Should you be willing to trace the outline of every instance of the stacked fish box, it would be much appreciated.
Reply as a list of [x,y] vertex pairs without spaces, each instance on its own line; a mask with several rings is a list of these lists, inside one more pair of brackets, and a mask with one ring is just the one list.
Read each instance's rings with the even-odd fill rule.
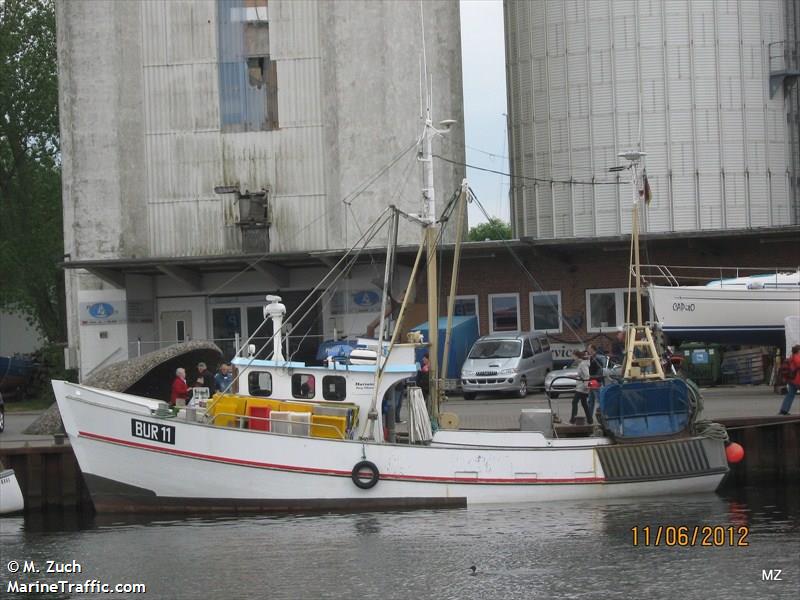
[[735,377],[735,383],[742,384],[751,384],[756,385],[764,382],[764,366],[763,355],[769,351],[758,347],[754,347],[731,351],[726,351],[722,363],[722,373],[727,376],[726,379]]

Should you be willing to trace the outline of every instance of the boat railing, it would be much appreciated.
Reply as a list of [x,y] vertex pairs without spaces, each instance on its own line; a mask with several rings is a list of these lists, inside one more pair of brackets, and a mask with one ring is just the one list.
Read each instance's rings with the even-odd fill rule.
[[[205,418],[210,418],[210,425],[232,429],[245,429],[248,422],[253,421],[265,422],[270,424],[270,429],[253,429],[252,431],[267,433],[272,430],[271,423],[284,423],[293,426],[302,426],[308,428],[309,434],[301,435],[289,433],[288,435],[295,435],[298,437],[310,437],[310,427],[333,430],[336,436],[325,436],[340,439],[347,439],[345,434],[339,428],[334,425],[319,423],[306,423],[283,419],[278,419],[270,417],[258,417],[250,415],[244,415],[236,413],[227,413],[221,412],[213,415],[205,414]],[[232,419],[236,426],[221,425],[217,423],[217,418],[224,417],[228,419]]]
[[672,266],[653,264],[644,264],[640,266],[642,278],[646,283],[676,287],[683,285],[703,285],[713,282],[717,283],[721,286],[740,287],[745,284],[740,283],[732,284],[729,280],[737,279],[756,275],[775,274],[777,280],[778,274],[797,272],[799,267],[776,267],[700,266],[688,266],[684,265]]

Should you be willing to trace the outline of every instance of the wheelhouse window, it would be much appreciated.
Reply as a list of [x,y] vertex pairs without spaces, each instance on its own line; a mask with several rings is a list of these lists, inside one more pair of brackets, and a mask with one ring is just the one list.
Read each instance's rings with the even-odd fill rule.
[[322,382],[322,391],[324,400],[337,401],[343,401],[346,397],[346,381],[344,377],[340,376],[324,376]]
[[561,297],[561,291],[545,291],[543,292],[533,292],[530,294],[531,320],[533,330],[548,332],[562,332],[561,316],[562,312]]
[[490,328],[491,332],[515,332],[520,330],[520,321],[519,294],[516,293],[512,294],[489,294]]
[[292,394],[294,398],[303,399],[313,399],[315,395],[315,376],[308,374],[293,374],[291,380]]
[[249,394],[253,396],[259,396],[266,397],[272,395],[272,378],[271,373],[262,371],[255,371],[248,374],[248,384]]

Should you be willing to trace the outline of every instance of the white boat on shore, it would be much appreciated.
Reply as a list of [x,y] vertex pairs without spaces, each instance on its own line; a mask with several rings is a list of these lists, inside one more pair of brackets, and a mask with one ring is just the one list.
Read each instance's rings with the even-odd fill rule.
[[13,469],[4,469],[0,465],[0,515],[15,513],[24,510],[24,499],[20,487]]
[[658,266],[659,280],[666,280],[669,285],[649,285],[649,295],[662,330],[675,343],[685,340],[695,341],[783,345],[785,317],[800,316],[800,272],[779,272],[715,279],[704,285],[680,285],[670,269]]

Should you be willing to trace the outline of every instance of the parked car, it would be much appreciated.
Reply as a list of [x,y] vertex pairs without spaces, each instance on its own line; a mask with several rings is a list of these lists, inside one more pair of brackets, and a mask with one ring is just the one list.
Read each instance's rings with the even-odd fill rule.
[[530,387],[543,385],[547,374],[552,370],[553,360],[548,339],[545,335],[537,333],[495,333],[478,339],[472,347],[461,371],[461,381],[464,399],[474,399],[478,393],[513,391],[518,397],[525,397]]
[[[545,393],[551,398],[558,398],[560,394],[574,394],[576,385],[578,366],[579,361],[576,360],[570,365],[557,370],[554,370],[547,374],[544,385]],[[603,368],[603,374],[605,379],[620,377],[622,372],[622,366],[613,362],[608,356],[601,354],[597,354],[595,359],[600,361]]]

